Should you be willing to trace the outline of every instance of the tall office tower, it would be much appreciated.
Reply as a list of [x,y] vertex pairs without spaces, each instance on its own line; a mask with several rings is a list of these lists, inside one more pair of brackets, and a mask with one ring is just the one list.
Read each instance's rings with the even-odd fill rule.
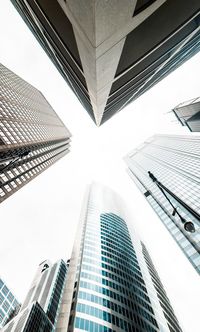
[[128,173],[159,217],[163,223],[194,267],[199,274],[200,272],[200,183],[200,136],[183,136],[161,135],[155,135],[147,140],[139,147],[128,154],[125,158],[128,168]]
[[[147,332],[165,331],[175,332],[182,331],[171,307],[168,307],[169,301],[160,282],[157,286],[152,279],[158,278],[155,270],[149,271],[142,245],[135,233],[129,231],[127,224],[130,220],[126,209],[120,197],[110,189],[93,183],[89,189],[86,195],[70,261],[65,290],[63,295],[59,318],[56,328],[56,332],[84,331],[103,332],[122,331]],[[166,303],[163,307],[161,303]]]
[[0,329],[13,317],[18,313],[20,306],[19,302],[17,300],[13,294],[2,279],[0,277]]
[[0,64],[0,203],[23,186],[66,154],[69,150],[70,134],[68,130],[47,101],[41,92]]
[[200,132],[200,97],[187,101],[182,103],[181,103],[175,107],[172,111],[178,119],[183,126],[187,126],[191,132]]
[[200,50],[200,7],[199,0],[184,1],[180,0],[115,0],[106,1],[88,0],[87,2],[78,0],[56,0],[52,1],[44,0],[11,0],[22,17],[65,79],[93,120],[99,125],[110,118],[193,55]]
[[29,291],[18,315],[13,319],[3,328],[2,332],[33,332],[37,331],[44,332],[54,332],[57,320],[65,283],[66,279],[67,271],[67,264],[61,260],[52,265],[49,261],[45,261],[40,264]]

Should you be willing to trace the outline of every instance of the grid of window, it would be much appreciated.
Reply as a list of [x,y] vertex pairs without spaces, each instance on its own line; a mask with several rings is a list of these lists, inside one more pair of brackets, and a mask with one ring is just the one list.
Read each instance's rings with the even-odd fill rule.
[[56,320],[57,322],[58,311],[61,301],[67,273],[67,267],[66,265],[62,260],[59,267],[59,269],[55,282],[52,292],[48,307],[47,311],[46,313],[51,322],[55,325]]
[[150,193],[146,198],[183,251],[198,273],[200,273],[200,232],[199,221],[190,213],[179,204],[171,197],[170,198],[173,203],[181,214],[187,220],[191,220],[194,224],[197,231],[193,233],[189,233],[184,230],[184,226],[178,215],[172,216],[173,208],[159,189],[148,176],[148,171],[150,171],[156,176],[159,181],[184,202],[199,214],[200,212],[200,176],[199,172],[200,166],[200,138],[196,136],[173,136],[157,135],[150,139],[141,147],[127,157],[127,162],[130,169],[132,177],[138,187],[143,193],[147,191]]
[[0,328],[3,327],[16,310],[18,309],[20,305],[12,293],[9,289],[5,284],[1,278],[0,280]]
[[53,332],[54,330],[53,324],[51,322],[48,318],[47,316],[38,303],[36,303],[32,308],[27,320],[26,324],[23,330],[25,332],[33,332],[37,331],[46,332]]
[[107,327],[103,325],[101,325],[92,321],[77,317],[76,318],[75,323],[75,327],[85,331],[87,331],[94,332],[92,331],[101,332],[113,332],[113,330],[112,329]]
[[43,332],[53,332],[55,331],[54,327],[52,323],[49,319],[46,314],[38,303],[39,302],[34,302],[31,306],[20,312],[16,317],[16,318],[6,325],[3,330],[5,332],[17,331],[30,332],[34,332],[38,331]]
[[9,70],[0,64],[0,202],[1,202],[51,165],[69,152],[70,134],[68,130],[44,97],[39,91]]
[[[94,220],[88,221],[83,236],[80,251],[80,269],[79,280],[75,283],[73,300],[72,303],[70,325],[74,325],[80,329],[87,330],[86,327],[92,325],[90,331],[101,331],[101,327],[113,331],[119,329],[126,331],[150,331],[154,332],[158,331],[158,327],[143,278],[134,248],[126,224],[122,218],[112,213],[105,213],[100,215],[100,219],[98,222]],[[90,212],[92,215],[92,210],[90,205]],[[73,318],[75,312],[75,320]]]

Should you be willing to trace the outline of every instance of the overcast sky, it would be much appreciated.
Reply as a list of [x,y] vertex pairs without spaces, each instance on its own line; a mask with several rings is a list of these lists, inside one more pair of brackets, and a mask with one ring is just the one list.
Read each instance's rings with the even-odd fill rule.
[[42,261],[47,258],[53,261],[62,258],[69,258],[79,217],[83,197],[87,184],[94,180],[109,186],[121,194],[133,216],[133,222],[141,237],[147,246],[182,327],[185,332],[199,332],[200,284],[198,275],[126,173],[126,167],[122,157],[154,133],[189,134],[186,128],[181,127],[171,114],[167,114],[174,106],[183,101],[200,95],[199,86],[200,54],[197,55],[137,100],[116,115],[101,127],[97,128],[60,75],[12,5],[9,0],[0,0],[0,62],[33,85],[42,92],[69,129],[72,134],[71,152],[0,205],[0,274],[19,299],[23,301],[38,265]]

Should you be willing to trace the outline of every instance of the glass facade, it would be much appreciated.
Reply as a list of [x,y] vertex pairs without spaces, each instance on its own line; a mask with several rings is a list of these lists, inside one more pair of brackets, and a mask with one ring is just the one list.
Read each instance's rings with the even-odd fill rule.
[[37,331],[44,332],[52,332],[54,331],[54,327],[52,322],[50,321],[45,313],[42,309],[40,305],[36,302],[37,303],[33,304],[29,315],[26,323],[24,327],[23,332],[33,332]]
[[[71,297],[68,302],[64,297],[62,303],[69,303],[69,312],[66,306],[61,316],[69,314],[68,324],[65,328],[60,323],[56,330],[57,332],[72,331],[120,331],[141,332],[172,331],[176,332],[181,331],[180,327],[170,330],[167,324],[156,294],[153,297],[152,292],[154,288],[150,275],[146,283],[146,275],[149,274],[148,269],[144,271],[142,265],[146,266],[140,242],[135,235],[134,242],[125,220],[127,219],[123,212],[121,199],[113,192],[109,189],[93,183],[90,189],[87,206],[83,218],[78,229],[78,235],[76,239],[72,256],[69,266],[69,281],[66,282],[66,293],[70,294],[70,289],[69,284],[71,284]],[[75,256],[78,256],[75,264]]]
[[24,310],[17,316],[17,320],[13,320],[8,324],[7,324],[3,330],[3,332],[37,332],[54,332],[54,327],[52,323],[47,316],[44,311],[38,303],[39,302],[33,302],[29,307]]
[[63,291],[66,279],[67,273],[67,267],[65,262],[61,260],[60,264],[56,263],[58,266],[57,272],[51,286],[52,290],[47,309],[46,313],[51,322],[55,325],[57,321],[58,314],[62,296]]
[[63,156],[69,151],[70,133],[43,95],[35,88],[5,67],[0,64],[0,202],[1,202],[51,165]]
[[[200,165],[200,137],[196,136],[178,136],[157,135],[147,140],[143,145],[127,155],[125,159],[128,166],[130,176],[143,194],[168,230],[194,267],[200,274],[200,231],[199,224],[200,220],[198,216],[200,212],[200,177],[199,173]],[[165,192],[167,198],[163,194],[156,184],[149,178],[148,171],[151,171],[160,182],[181,200],[182,204]],[[177,213],[173,216],[173,209],[168,200],[169,198],[177,210],[186,221],[192,221],[196,230],[194,233],[190,233],[185,230],[184,225]],[[194,213],[185,208],[183,204],[187,204]]]
[[2,328],[10,319],[16,315],[19,310],[20,306],[19,302],[17,300],[13,294],[1,278],[0,279],[0,328]]
[[24,302],[18,315],[5,326],[3,332],[29,332],[33,331],[50,332],[54,332],[57,321],[62,297],[67,275],[67,265],[62,259],[54,264],[49,261],[45,261],[40,264],[30,288]]

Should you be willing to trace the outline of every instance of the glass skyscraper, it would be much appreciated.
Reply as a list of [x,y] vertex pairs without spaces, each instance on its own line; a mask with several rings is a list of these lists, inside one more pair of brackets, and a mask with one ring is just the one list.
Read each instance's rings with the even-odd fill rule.
[[175,240],[198,273],[200,273],[200,178],[200,136],[195,136],[191,135],[185,136],[161,135],[156,135],[146,140],[146,142],[128,154],[125,158],[126,163],[128,167],[128,173],[152,207]]
[[16,315],[19,310],[20,306],[19,302],[17,300],[13,294],[5,283],[1,277],[0,279],[0,328],[2,328],[10,319]]
[[26,297],[24,302],[21,307],[19,314],[7,324],[2,331],[5,332],[34,332],[38,331],[43,332],[54,332],[57,321],[59,311],[62,297],[67,274],[67,265],[62,259],[54,264],[49,261],[45,261],[40,264],[37,271]]
[[178,105],[172,110],[175,115],[183,126],[187,126],[190,131],[195,132],[200,132],[200,97],[196,97],[198,98],[193,98],[192,100],[186,101]]
[[180,332],[181,329],[161,283],[150,259],[146,249],[133,230],[129,231],[127,224],[132,222],[120,197],[110,189],[97,184],[92,184],[89,188],[84,201],[79,225],[70,261],[68,274],[57,325],[56,332],[78,331],[109,332],[115,331],[154,332],[160,331],[167,332]]
[[69,152],[70,134],[68,130],[42,94],[42,93],[21,78],[5,67],[0,64],[0,203],[54,163]]

